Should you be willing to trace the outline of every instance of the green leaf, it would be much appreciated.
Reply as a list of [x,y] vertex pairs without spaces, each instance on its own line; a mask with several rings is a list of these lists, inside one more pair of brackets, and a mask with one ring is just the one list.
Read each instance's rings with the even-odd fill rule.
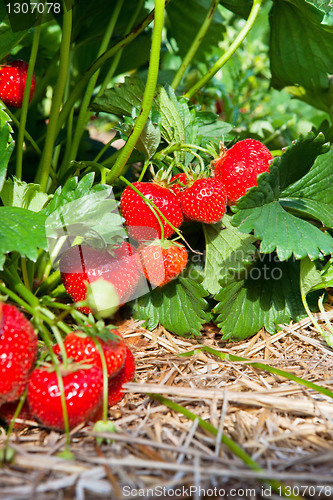
[[105,112],[114,114],[117,116],[132,116],[132,111],[133,107],[138,110],[140,109],[145,87],[141,79],[137,77],[126,77],[124,83],[116,83],[113,88],[104,90],[106,91],[100,96],[95,98],[94,102],[91,105],[91,109],[96,112]]
[[29,184],[15,178],[6,181],[0,194],[1,199],[4,205],[25,208],[38,213],[41,210],[51,197],[42,191],[40,185],[31,183]]
[[150,158],[154,155],[157,150],[161,140],[161,135],[160,131],[159,126],[155,124],[149,119],[148,119],[143,130],[140,135],[140,137],[135,147],[144,154],[146,158]]
[[[178,111],[178,107],[168,95],[164,87],[159,86],[154,101],[154,106],[160,113],[161,117],[160,119],[161,133],[163,137],[168,143],[175,142],[183,142],[186,138],[185,125]],[[181,110],[185,109],[180,105]]]
[[9,122],[10,119],[5,110],[4,105],[0,103],[0,192],[2,188],[6,178],[8,162],[9,162],[15,144],[11,135],[13,131],[11,126]]
[[[188,144],[199,144],[200,140],[198,137],[198,127],[195,110],[193,109],[190,111],[187,100],[182,97],[177,97],[173,89],[169,86],[168,90],[171,100],[174,104],[178,112],[183,124],[185,131],[185,136],[182,140]],[[185,155],[185,165],[189,166],[188,165],[194,157],[192,153],[186,152]]]
[[4,2],[1,2],[0,7],[0,60],[4,59],[10,52],[22,39],[26,34],[28,30],[25,31],[13,32],[6,10]]
[[[289,203],[285,198],[279,201],[282,191],[308,173],[318,154],[324,153],[327,149],[322,136],[309,133],[306,137],[300,136],[299,140],[286,150],[282,157],[274,160],[269,171],[258,176],[258,187],[253,187],[237,202],[237,211],[232,220],[232,224],[239,227],[240,231],[246,233],[254,232],[255,237],[261,239],[260,252],[265,253],[271,253],[276,249],[279,259],[284,260],[290,258],[291,254],[300,259],[307,255],[312,259],[318,258],[322,254],[326,255],[333,252],[333,240],[330,235],[321,231],[313,225],[287,212],[281,205]],[[314,212],[315,207],[309,203],[307,210]],[[329,219],[330,213],[327,211],[325,219]]]
[[328,204],[313,200],[304,198],[299,199],[295,198],[288,198],[286,199],[280,198],[280,204],[289,212],[299,217],[308,218],[320,221],[324,225],[330,228],[333,228],[333,206]]
[[254,229],[254,236],[261,240],[260,248],[260,252],[265,253],[270,253],[276,249],[279,259],[284,260],[289,259],[293,253],[298,260],[308,255],[311,259],[315,259],[321,255],[328,255],[333,253],[333,239],[328,233],[320,231],[319,229],[310,223],[294,216],[285,211],[276,200],[261,207],[256,207],[252,209],[246,209],[239,212],[234,216],[233,223],[238,226],[241,232],[250,233]]
[[[180,55],[184,57],[198,32],[209,10],[211,4],[211,0],[186,0],[186,3],[182,0],[173,0],[166,8],[170,24],[170,28],[179,48]],[[207,52],[211,53],[214,46],[215,48],[223,38],[223,34],[225,30],[222,17],[218,9],[216,10],[210,26],[201,43],[194,57],[196,61],[205,61],[205,55]]]
[[329,205],[333,205],[333,149],[331,148],[328,153],[322,155],[317,158],[309,172],[295,183],[291,185],[282,191],[281,196],[284,198],[298,198],[312,200]]
[[48,216],[56,210],[63,207],[69,203],[80,199],[93,193],[104,192],[105,198],[111,194],[112,188],[107,185],[100,184],[93,186],[95,174],[92,172],[84,176],[79,182],[77,177],[70,178],[63,187],[59,186],[54,195],[51,201],[43,211],[44,214]]
[[305,314],[300,293],[299,282],[300,264],[292,259],[284,262],[279,261],[275,253],[268,255],[261,255],[255,266],[251,268],[244,279],[232,282],[221,290],[215,298],[220,303],[213,309],[218,315],[216,320],[217,326],[222,329],[224,339],[243,340],[255,334],[263,327],[271,333],[275,333],[279,324],[287,323],[292,319],[298,322]]
[[286,86],[293,95],[318,108],[328,112],[332,104],[332,97],[329,91],[329,77],[333,72],[333,31],[329,25],[332,15],[332,7],[324,20],[322,8],[327,10],[328,4],[326,0],[320,4],[319,2],[310,2],[303,0],[294,0],[290,2],[283,1],[274,2],[270,17],[271,30],[270,49],[270,59],[272,78],[271,85],[279,90]]
[[3,269],[6,254],[12,251],[18,252],[22,257],[26,257],[35,262],[36,262],[39,248],[47,250],[47,242],[45,234],[45,222],[46,218],[43,214],[33,212],[24,208],[14,207],[0,207],[0,217],[1,221],[0,230],[0,269]]
[[199,284],[190,279],[180,277],[161,288],[157,287],[149,293],[139,298],[134,305],[134,318],[144,320],[146,325],[149,330],[153,330],[160,323],[168,330],[173,332],[181,336],[191,336],[200,335],[200,330],[203,324],[210,321],[210,314],[208,311],[208,305],[204,298],[207,294],[206,290]]
[[248,18],[253,4],[252,0],[220,0],[220,4],[221,4],[226,8],[232,12],[245,19],[247,19]]
[[325,280],[320,272],[317,268],[316,261],[311,261],[307,256],[301,260],[300,277],[300,283],[301,293],[305,296],[310,292],[319,289],[325,288]]
[[200,111],[196,113],[196,121],[199,128],[198,133],[201,137],[200,144],[204,146],[207,142],[211,141],[219,143],[222,140],[228,140],[230,136],[228,134],[234,127],[230,124],[221,120],[217,120],[218,116],[213,113],[202,112]]
[[[148,159],[152,157],[157,150],[161,140],[161,133],[158,124],[153,123],[151,119],[148,118],[146,122],[145,126],[135,146],[135,148],[139,151]],[[132,131],[135,119],[132,120],[127,118],[124,124],[117,128],[128,137]]]
[[112,193],[112,187],[107,185],[100,184],[93,186],[94,177],[94,173],[89,173],[78,182],[77,178],[70,178],[63,187],[58,188],[52,200],[43,212],[47,217],[45,224],[49,245],[49,251],[53,260],[57,255],[54,249],[57,248],[57,242],[53,241],[56,236],[58,238],[72,235],[78,236],[87,240],[94,240],[94,244],[103,247],[107,244],[114,243],[125,238],[126,233],[122,223],[122,219],[117,208],[117,203]]
[[213,225],[203,224],[203,227],[206,243],[205,276],[202,285],[210,294],[217,294],[221,287],[220,283],[223,278],[230,279],[230,276],[240,276],[248,266],[253,265],[257,252],[256,248],[253,244],[256,239],[251,235],[244,235],[236,228],[232,226],[230,221],[231,217],[228,215],[224,215],[222,222]]

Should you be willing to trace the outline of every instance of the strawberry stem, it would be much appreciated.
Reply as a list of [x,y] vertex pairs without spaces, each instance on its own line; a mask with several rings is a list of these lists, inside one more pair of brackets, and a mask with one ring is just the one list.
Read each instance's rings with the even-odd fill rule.
[[[121,48],[114,57],[109,70],[98,92],[97,97],[103,94],[107,86],[112,79],[114,75],[116,69],[120,61],[123,50],[123,48]],[[138,0],[136,8],[131,18],[124,33],[124,36],[128,34],[131,30],[136,19],[139,14],[143,4],[145,0]]]
[[33,315],[34,313],[34,309],[26,302],[20,297],[11,290],[1,283],[0,284],[0,291],[7,295],[15,302],[24,308],[29,314]]
[[[99,67],[91,78],[86,89],[85,94],[82,101],[73,139],[70,153],[67,164],[63,164],[59,172],[60,178],[70,161],[76,158],[79,146],[83,133],[92,114],[92,112],[88,110],[92,95],[95,88],[100,71]],[[108,25],[105,32],[98,52],[97,57],[101,56],[107,49],[113,34],[114,29],[124,2],[124,0],[117,0],[117,1]]]
[[21,396],[18,404],[16,408],[7,431],[7,437],[5,445],[5,449],[9,446],[9,442],[10,436],[14,427],[16,418],[18,418],[27,396],[27,388],[26,388]]
[[224,65],[228,61],[232,55],[237,49],[245,38],[252,27],[257,17],[263,0],[254,0],[251,11],[247,20],[244,26],[234,41],[228,49],[208,71],[194,86],[184,94],[184,97],[189,99],[193,97],[198,91],[208,83],[211,79]]
[[0,273],[0,275],[4,280],[4,281],[10,285],[12,289],[20,295],[24,299],[28,302],[32,308],[36,308],[39,304],[39,299],[30,291],[26,287],[21,280],[16,270],[12,266],[12,272],[8,269],[4,268]]
[[[62,409],[64,424],[65,431],[66,435],[66,448],[68,449],[70,441],[69,430],[68,414],[66,401],[65,392],[59,361],[52,348],[52,343],[50,339],[50,334],[48,330],[43,323],[39,320],[37,320],[38,328],[40,332],[42,338],[44,342],[48,349],[51,359],[53,365],[56,372],[58,385],[59,389]],[[60,348],[62,353],[61,345],[64,349],[63,343],[61,338]],[[65,359],[67,363],[67,354],[65,354]]]
[[108,374],[106,361],[104,352],[102,347],[99,341],[95,335],[90,331],[90,335],[93,339],[101,358],[102,367],[103,371],[103,421],[106,422],[108,418]]
[[170,153],[178,151],[185,151],[189,152],[193,154],[192,150],[194,149],[202,152],[209,156],[213,156],[211,152],[207,149],[203,147],[197,145],[182,143],[175,143],[169,145],[165,148],[159,151],[153,156],[153,160],[159,160],[163,161],[169,154]]
[[96,156],[92,161],[95,163],[99,162],[98,161],[107,150],[111,144],[117,140],[118,140],[117,133],[113,138],[109,140],[99,152]]
[[141,182],[146,172],[150,162],[150,161],[149,157],[145,162],[139,177],[138,182]]
[[[18,130],[17,142],[16,147],[16,176],[19,181],[22,177],[22,173],[23,147],[25,132],[28,109],[30,97],[30,93],[34,70],[39,44],[42,23],[38,22],[34,30],[33,40],[26,79],[25,87],[22,104],[20,122]],[[39,14],[39,19],[41,17]]]
[[31,292],[31,286],[27,268],[27,264],[26,259],[25,257],[21,257],[21,264],[23,279],[24,284],[29,291]]
[[[82,77],[73,90],[65,104],[59,116],[56,133],[58,135],[65,121],[90,79],[93,74],[109,59],[115,55],[118,51],[126,46],[133,40],[151,23],[154,18],[155,11],[153,9],[146,18],[127,35],[123,37],[120,41],[100,56],[86,72]],[[166,4],[172,0],[166,0]]]
[[107,177],[107,182],[111,184],[118,178],[133,150],[144,128],[151,109],[154,97],[159,69],[160,54],[161,48],[162,34],[164,22],[164,16],[165,0],[155,0],[155,6],[154,27],[153,32],[149,66],[146,84],[140,111],[133,128],[127,140],[125,145],[122,149],[120,154]]
[[185,72],[193,58],[199,47],[203,39],[209,28],[213,18],[214,14],[219,3],[219,0],[212,0],[211,4],[207,13],[206,17],[201,26],[198,32],[182,62],[170,86],[175,90],[178,86]]
[[72,8],[71,1],[67,2],[63,1],[63,5],[64,13],[63,17],[62,38],[60,52],[60,59],[57,82],[54,91],[51,111],[48,124],[44,149],[37,172],[35,181],[40,184],[42,190],[45,192],[47,187],[52,160],[54,145],[57,136],[60,131],[58,126],[59,122],[59,115],[65,88],[67,76],[70,49],[72,26]]

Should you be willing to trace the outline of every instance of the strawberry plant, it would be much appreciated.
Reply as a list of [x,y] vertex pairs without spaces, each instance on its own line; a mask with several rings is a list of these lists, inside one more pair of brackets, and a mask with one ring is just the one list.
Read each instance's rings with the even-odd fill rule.
[[[102,419],[106,423],[108,406],[117,403],[124,396],[123,383],[134,379],[135,365],[133,355],[118,336],[110,318],[116,311],[139,320],[151,331],[160,325],[177,336],[199,337],[204,324],[214,321],[225,340],[243,340],[263,329],[273,334],[282,322],[298,321],[324,302],[317,299],[331,283],[333,247],[332,74],[333,9],[329,3],[273,1],[270,17],[270,58],[271,86],[278,90],[285,88],[296,98],[319,110],[325,118],[299,134],[281,118],[276,130],[242,125],[241,116],[257,97],[248,93],[248,103],[237,110],[224,88],[223,77],[232,73],[232,67],[262,12],[262,0],[232,2],[213,0],[136,0],[92,3],[85,0],[76,3],[60,2],[60,10],[47,17],[38,11],[30,23],[2,4],[0,32],[0,294],[4,305],[0,308],[1,330],[0,345],[2,362],[14,348],[6,335],[12,304],[22,308],[12,321],[21,345],[29,348],[15,357],[11,372],[7,365],[2,370],[15,386],[0,379],[0,404],[17,401],[25,409],[25,393],[33,416],[44,425],[67,431],[76,424]],[[95,122],[107,123],[115,133],[105,144],[89,137]],[[229,45],[223,35],[229,31],[227,10],[242,19],[237,36]],[[69,397],[74,384],[89,386],[89,397],[78,401]],[[220,90],[219,110],[210,100]],[[324,339],[333,347],[332,331]],[[123,139],[122,147],[114,147],[116,139]],[[289,132],[279,143],[281,129]],[[77,332],[91,330],[91,337]],[[21,324],[28,324],[23,336]]]

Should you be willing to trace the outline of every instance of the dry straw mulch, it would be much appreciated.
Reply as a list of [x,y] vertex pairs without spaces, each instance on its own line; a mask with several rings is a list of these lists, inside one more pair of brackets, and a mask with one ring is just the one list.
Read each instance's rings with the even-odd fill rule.
[[[136,357],[137,367],[136,383],[127,384],[128,393],[120,404],[110,410],[110,418],[114,420],[119,431],[98,447],[91,426],[82,426],[71,431],[71,450],[75,455],[75,461],[66,461],[56,455],[65,448],[65,435],[44,429],[34,422],[27,422],[27,426],[11,435],[10,445],[16,452],[14,461],[0,468],[0,498],[4,500],[20,499],[25,500],[89,500],[127,498],[228,498],[252,500],[263,498],[277,499],[282,497],[266,488],[265,478],[276,479],[302,493],[304,498],[333,498],[333,401],[328,397],[283,378],[238,362],[223,361],[205,352],[189,357],[178,357],[179,353],[192,350],[199,342],[222,351],[260,361],[331,389],[333,382],[333,353],[314,328],[310,320],[306,319],[298,323],[281,327],[281,331],[272,336],[262,331],[247,341],[227,344],[222,341],[218,328],[207,324],[201,338],[193,340],[174,336],[162,328],[149,332],[131,319],[121,323],[120,328]],[[200,428],[197,420],[192,421],[149,397],[147,393],[161,394],[183,406],[220,430],[217,437]],[[260,473],[251,470],[219,440],[223,432],[230,437],[260,464],[264,472]],[[3,443],[6,434],[1,430]]]

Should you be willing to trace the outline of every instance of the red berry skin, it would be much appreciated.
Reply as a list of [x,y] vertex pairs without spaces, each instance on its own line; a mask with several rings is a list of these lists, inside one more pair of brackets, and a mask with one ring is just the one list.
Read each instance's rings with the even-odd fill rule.
[[221,153],[221,155],[214,160],[215,170],[215,177],[221,180],[225,187],[227,192],[227,201],[228,205],[234,205],[241,196],[245,195],[246,191],[250,188],[257,185],[257,177],[260,173],[269,171],[269,161],[273,158],[269,150],[260,141],[252,139],[246,139],[238,142],[228,150]]
[[[103,396],[103,373],[101,368],[97,366],[92,367],[75,371],[70,371],[70,365],[68,370],[62,373],[68,415],[69,427],[72,428],[80,424],[91,420],[97,409]],[[30,377],[28,387],[28,402],[32,413],[37,420],[43,425],[50,428],[61,431],[65,431],[61,402],[60,392],[56,372],[43,369],[35,369]]]
[[170,179],[170,186],[169,188],[177,197],[179,200],[182,191],[186,188],[189,181],[188,176],[184,173],[180,173],[175,175]]
[[14,306],[6,304],[0,303],[0,404],[17,400],[23,393],[28,382],[29,377],[34,367],[37,357],[37,337],[31,324],[25,316]]
[[164,242],[160,244],[140,245],[138,250],[140,257],[145,277],[154,285],[160,287],[174,279],[179,275],[186,266],[187,262],[187,252],[184,246],[180,244],[174,244]]
[[[121,246],[115,249],[113,257],[107,250],[101,250],[92,248],[85,245],[77,245],[70,248],[61,256],[60,265],[61,278],[67,292],[75,302],[86,300],[87,290],[85,282],[92,283],[101,278],[112,283],[115,287],[119,297],[120,304],[125,303],[130,297],[134,291],[140,279],[140,274],[137,264],[137,260],[134,247],[125,242]],[[79,310],[87,314],[92,311],[87,307],[83,307]]]
[[125,362],[123,367],[118,374],[113,377],[109,379],[108,390],[108,407],[112,406],[119,402],[123,397],[125,393],[122,387],[124,383],[130,382],[134,380],[135,374],[135,359],[130,349],[126,345],[126,357]]
[[[127,229],[130,236],[137,241],[141,242],[157,238],[161,238],[161,229],[157,218],[149,207],[137,193],[129,186],[122,193],[120,206],[122,215],[124,218]],[[168,189],[156,183],[148,182],[136,182],[132,185],[137,188],[142,194],[156,205],[170,223],[177,228],[183,223],[183,217],[179,202],[176,196]],[[169,238],[174,232],[171,226],[161,217],[160,217],[164,230],[164,237]]]
[[[77,331],[68,334],[65,339],[64,344],[68,358],[73,358],[75,362],[85,361],[87,363],[96,365],[102,368],[102,361],[94,340],[83,332]],[[115,375],[123,366],[126,355],[126,346],[122,338],[118,337],[119,340],[110,339],[104,340],[97,338],[103,350],[106,361],[108,374],[109,377]],[[56,354],[60,353],[59,347],[55,346],[54,350]],[[112,332],[116,335],[116,332]]]
[[[9,402],[4,404],[0,406],[0,419],[4,421],[9,426],[11,422],[17,407],[20,401],[18,400],[14,402]],[[17,418],[23,420],[34,420],[32,413],[26,399]],[[27,426],[27,424],[23,423],[15,422],[12,429],[19,430]]]
[[182,192],[180,198],[181,207],[184,215],[189,219],[209,224],[213,224],[219,221],[225,213],[226,207],[226,191],[224,186],[220,180],[215,178],[199,178],[189,187]]
[[[25,88],[28,69],[28,63],[21,60],[16,60],[0,67],[0,97],[7,106],[15,108],[21,108],[22,106],[24,92]],[[30,91],[29,102],[30,102],[34,94],[36,86],[36,79],[34,73],[33,76]]]

